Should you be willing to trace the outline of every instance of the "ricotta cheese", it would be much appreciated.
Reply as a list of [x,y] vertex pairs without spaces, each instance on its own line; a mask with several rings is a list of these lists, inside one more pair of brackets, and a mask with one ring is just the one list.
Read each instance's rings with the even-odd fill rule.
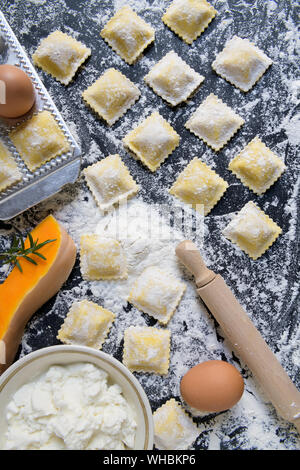
[[136,425],[134,413],[122,394],[122,389],[118,384],[108,385],[108,373],[89,363],[75,363],[64,366],[57,365],[52,366],[35,380],[22,386],[13,396],[6,408],[7,427],[5,449],[10,450],[54,450],[58,449],[87,450],[121,450],[134,448]]

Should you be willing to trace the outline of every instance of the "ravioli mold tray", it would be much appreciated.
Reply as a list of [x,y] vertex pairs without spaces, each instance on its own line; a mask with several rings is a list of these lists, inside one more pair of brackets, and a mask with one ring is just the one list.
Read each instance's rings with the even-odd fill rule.
[[[0,220],[5,221],[14,217],[60,191],[62,187],[69,183],[74,183],[79,175],[81,163],[81,151],[79,147],[51,98],[26,54],[0,10],[0,64],[13,64],[24,70],[31,79],[35,90],[36,100],[32,109],[25,115],[17,119],[6,119],[0,118],[0,138],[10,151],[15,159],[22,174],[22,180],[0,192]],[[22,122],[39,112],[46,110],[52,114],[60,128],[63,132],[70,146],[69,151],[54,158],[33,172],[28,169],[9,138],[9,132]]]

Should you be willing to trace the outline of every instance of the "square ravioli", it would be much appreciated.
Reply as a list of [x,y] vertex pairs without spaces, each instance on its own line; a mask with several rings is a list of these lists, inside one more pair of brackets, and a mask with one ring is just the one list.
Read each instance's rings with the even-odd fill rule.
[[156,448],[160,450],[185,450],[190,448],[198,437],[199,433],[197,426],[184,410],[182,406],[174,399],[172,398],[165,403],[153,413],[154,429],[154,443]]
[[170,352],[170,331],[165,329],[160,329],[152,327],[142,326],[131,326],[124,331],[124,344],[123,363],[129,370],[139,372],[151,372],[163,375],[168,373]]
[[226,190],[228,186],[227,182],[224,180],[214,171],[196,157],[195,157],[180,174],[175,182],[169,191],[173,195],[180,199],[187,204],[191,204],[196,210],[198,205],[204,208],[204,215],[207,215],[220,199]]
[[184,126],[216,151],[220,150],[233,136],[244,123],[244,120],[214,94],[210,94],[200,105]]
[[223,50],[217,56],[211,67],[215,70],[215,72],[235,86],[245,92],[249,91],[262,76],[272,63],[272,60],[257,47],[247,39],[242,39],[236,36],[227,42]]
[[144,78],[147,84],[160,96],[173,106],[174,106],[186,100],[199,86],[204,80],[203,76],[196,72],[173,51],[170,51],[156,64]]
[[0,141],[0,191],[4,190],[22,179],[22,175],[19,169],[17,164],[8,148]]
[[80,263],[82,276],[86,280],[100,280],[123,279],[127,277],[127,263],[125,253],[119,241],[115,239],[102,237],[97,234],[85,234],[81,236],[80,245]]
[[25,163],[30,170],[34,171],[41,166],[52,159],[70,150],[70,144],[52,114],[48,111],[42,111],[16,127],[9,135],[10,138]]
[[154,112],[149,116],[139,125],[133,130],[125,136],[123,140],[124,144],[153,172],[157,170],[160,166],[179,144],[180,138],[176,131],[172,127],[158,112]]
[[212,5],[205,0],[174,0],[168,8],[162,18],[163,22],[174,32],[188,44],[191,44],[204,31],[215,16],[217,12]]
[[166,272],[154,266],[150,266],[143,271],[134,284],[127,300],[137,308],[155,318],[162,324],[167,324],[178,305],[186,288],[185,284],[181,282]]
[[229,164],[229,168],[243,183],[257,194],[260,195],[270,188],[283,172],[286,168],[282,160],[275,154],[256,136]]
[[223,235],[238,246],[254,260],[260,257],[275,241],[282,231],[281,228],[254,203],[250,201],[240,211],[227,226],[223,231]]
[[87,167],[83,171],[87,184],[101,210],[106,210],[110,208],[115,204],[125,200],[134,195],[139,191],[139,187],[130,174],[129,170],[123,162],[118,154],[111,155],[98,162]]
[[113,68],[110,68],[105,72],[89,87],[82,93],[82,96],[85,101],[95,112],[111,126],[133,105],[140,96],[140,92],[137,86],[130,81],[125,75]]
[[111,311],[107,310],[95,303],[87,300],[81,300],[83,301],[74,302],[69,311],[57,335],[57,339],[66,344],[82,345],[98,349],[100,350],[109,332],[113,322],[114,322],[115,316]]
[[155,33],[154,29],[132,10],[130,6],[126,5],[118,10],[115,15],[111,18],[102,30],[100,34],[115,52],[119,54],[128,64],[132,64],[141,54],[148,45],[154,41],[155,37]]
[[91,49],[87,47],[77,40],[66,34],[59,31],[55,31],[42,40],[36,51],[32,56],[34,64],[38,66],[51,75],[63,84],[66,85],[71,81],[78,69],[91,54]]

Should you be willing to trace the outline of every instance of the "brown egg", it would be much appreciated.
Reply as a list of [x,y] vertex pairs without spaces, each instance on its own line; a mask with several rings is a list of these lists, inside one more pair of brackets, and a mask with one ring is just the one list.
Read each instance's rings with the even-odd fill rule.
[[244,384],[242,377],[238,370],[232,365],[224,361],[218,360],[211,360],[199,364],[191,368],[183,377],[180,384],[181,395],[184,401],[191,407],[199,411],[206,412],[218,412],[226,410],[230,408],[237,403],[243,394]]
[[6,64],[4,65],[0,65],[0,116],[7,118],[15,118],[23,115],[31,109],[35,100],[35,94],[33,85],[27,74],[19,68],[12,65]]

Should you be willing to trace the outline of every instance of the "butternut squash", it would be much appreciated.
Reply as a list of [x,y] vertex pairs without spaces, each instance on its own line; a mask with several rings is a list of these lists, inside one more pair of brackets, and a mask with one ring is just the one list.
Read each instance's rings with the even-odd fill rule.
[[[22,257],[18,259],[23,272],[15,266],[0,287],[0,340],[4,343],[5,355],[5,364],[0,364],[0,374],[13,362],[27,323],[33,314],[48,300],[57,293],[70,274],[76,260],[76,248],[72,239],[51,214],[39,224],[31,233],[33,239],[42,242],[49,239],[55,239],[55,241],[45,245],[38,251],[47,259],[45,260],[35,255],[30,255],[36,261],[37,265],[32,264]],[[29,240],[27,236],[25,247],[29,247]]]

